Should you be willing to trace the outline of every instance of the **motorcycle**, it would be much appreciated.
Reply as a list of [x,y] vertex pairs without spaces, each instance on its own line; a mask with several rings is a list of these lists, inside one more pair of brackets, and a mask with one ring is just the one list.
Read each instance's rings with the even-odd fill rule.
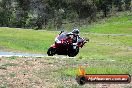
[[88,43],[86,42],[90,40],[88,39],[80,38],[80,36],[76,45],[73,45],[73,41],[71,37],[68,37],[67,39],[67,33],[63,32],[61,32],[55,39],[55,43],[52,45],[51,46],[48,50],[47,52],[48,56],[52,56],[56,54],[59,55],[68,55],[69,57],[73,57],[77,55],[79,52],[79,48],[82,48],[83,47],[85,43]]

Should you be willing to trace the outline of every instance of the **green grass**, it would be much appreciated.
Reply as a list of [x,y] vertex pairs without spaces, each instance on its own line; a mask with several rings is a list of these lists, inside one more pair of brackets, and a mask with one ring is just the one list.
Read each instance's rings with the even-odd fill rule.
[[[85,63],[87,61],[84,62],[79,61],[79,63],[81,62],[81,64],[84,68],[86,72],[86,74],[132,74],[132,68],[131,64],[125,62],[115,61],[99,61],[93,60],[95,61],[90,60],[88,61],[87,62],[87,66]],[[79,64],[78,65],[72,66],[69,65],[69,66],[58,70],[62,73],[61,74],[65,75],[65,77],[71,76],[69,77],[74,77],[79,74]]]
[[[76,62],[80,62],[84,63],[88,61],[94,60],[96,61],[107,61],[111,62],[112,61],[119,62],[123,62],[128,64],[128,65],[132,64],[132,59],[131,61],[132,53],[132,36],[104,36],[106,35],[100,36],[102,35],[87,34],[81,33],[81,36],[86,37],[90,39],[90,42],[85,45],[81,50],[80,48],[80,52],[77,57],[76,60],[79,60]],[[54,37],[59,33],[57,32],[47,31],[43,31],[25,30],[20,29],[4,28],[0,28],[1,34],[0,32],[0,37],[1,43],[0,41],[0,46],[4,47],[10,50],[12,50],[24,52],[30,52],[45,53],[52,43],[54,43]],[[121,69],[119,65],[118,66],[119,68],[112,67],[108,67],[107,64],[102,64],[102,67],[98,67],[100,68],[94,66],[90,68],[89,67],[88,73],[112,73],[128,73],[132,74],[132,73],[128,68],[126,69]],[[64,72],[66,72],[66,74],[71,74],[75,75],[74,72],[75,71],[65,69]],[[97,64],[97,62],[94,62],[98,65],[96,66],[101,66],[101,64]],[[71,61],[73,62],[67,62],[70,63],[75,63],[75,61]],[[106,68],[103,68],[103,66],[106,66]],[[10,59],[14,59],[16,58],[12,58]],[[101,63],[103,62],[99,62]],[[92,63],[91,65],[93,65]]]
[[[132,64],[132,59],[131,61],[132,53],[132,36],[103,36],[91,34],[87,34],[81,33],[81,36],[86,37],[90,39],[90,42],[85,45],[81,50],[80,48],[80,52],[76,59],[79,62],[85,63],[85,62],[93,60],[97,61],[107,61],[111,62],[111,61],[128,63],[128,65]],[[43,31],[25,30],[16,29],[4,28],[0,28],[0,30],[2,33],[1,32],[0,37],[1,43],[0,41],[0,46],[5,47],[11,50],[14,50],[24,52],[24,51],[29,52],[46,53],[47,50],[49,46],[53,43],[54,43],[54,38],[58,33],[59,32]],[[112,73],[128,73],[132,74],[132,72],[127,68],[128,69],[123,69],[112,67],[108,67],[107,64],[102,64],[102,66],[106,66],[106,68],[100,67],[99,68],[94,66],[91,68],[89,68],[88,73]],[[74,72],[75,71],[65,69],[64,72],[66,71],[66,75],[71,74],[75,75]],[[97,64],[97,62],[94,62],[98,65],[96,66],[101,66],[101,64]],[[71,61],[73,62],[67,62],[70,63],[75,63],[75,61]],[[14,59],[16,58],[12,58],[10,59]],[[94,64],[89,64],[91,65],[95,64],[93,63]],[[118,67],[120,67],[119,64]],[[101,63],[103,62],[99,62]]]
[[[81,50],[80,48],[80,52],[76,59],[78,61],[75,63],[74,59],[73,62],[71,59],[71,64],[78,64],[85,65],[87,62],[90,67],[87,67],[86,70],[87,74],[132,74],[132,40],[132,36],[103,36],[91,34],[85,34],[82,36],[89,38],[90,40],[90,42],[85,45]],[[74,68],[70,66],[68,67],[70,68],[64,68],[61,73],[67,76],[75,76],[78,70],[78,68]],[[77,65],[76,67],[78,67]]]
[[0,28],[0,46],[4,47],[8,49],[10,49],[22,51],[40,52],[43,52],[47,50],[50,45],[54,42],[54,38],[57,34],[57,32],[54,33],[54,32],[41,31],[29,30],[16,29],[10,28]]
[[[111,68],[106,67],[102,68],[103,67],[99,67],[97,68],[89,68],[85,69],[87,74],[129,74],[129,69],[115,68],[113,68],[109,67]],[[62,74],[66,74],[68,76],[76,76],[77,75],[78,69],[74,69],[74,70],[71,68],[72,69],[64,70],[64,73]]]
[[82,27],[81,30],[82,31],[84,32],[97,33],[112,34],[132,34],[132,14],[127,12],[124,13],[116,17],[111,17],[107,19],[102,20],[96,23],[94,23],[91,25],[84,27],[86,28]]
[[87,59],[89,58],[90,59],[102,60],[103,58],[103,60],[110,59],[119,60],[123,59],[123,61],[131,61],[132,63],[131,59],[132,55],[132,36],[108,36],[110,37],[106,36],[96,36],[92,35],[88,34],[90,35],[85,35],[85,37],[89,37],[91,41],[88,43],[87,43],[85,47],[81,49],[79,55],[77,56],[81,56]]
[[[122,15],[117,17],[113,17],[106,20],[104,22],[98,23],[87,28],[83,28],[82,33],[81,31],[81,36],[85,37],[90,39],[90,42],[85,45],[81,50],[80,48],[80,52],[75,59],[75,60],[68,59],[67,63],[72,64],[76,63],[74,64],[89,62],[89,66],[93,66],[86,69],[88,73],[92,74],[97,73],[103,74],[102,73],[106,74],[128,73],[132,74],[131,66],[132,62],[132,36],[115,36],[109,35],[111,36],[105,35],[101,35],[91,34],[91,32],[93,33],[97,33],[116,34],[132,34],[132,15],[128,15],[124,14]],[[50,45],[54,43],[54,39],[59,32],[49,31],[39,31],[22,29],[8,28],[0,28],[0,49],[12,51],[30,52],[41,53],[45,53],[45,55],[47,50],[50,46]],[[71,76],[75,75],[75,71],[77,70],[70,67],[69,69],[63,68],[62,68],[66,75],[71,75]],[[11,58],[8,59],[17,59],[13,57]],[[86,32],[90,32],[90,34],[86,34]],[[109,66],[110,63],[114,63],[112,64]],[[95,61],[97,62],[92,62]],[[105,61],[107,62],[102,62]]]

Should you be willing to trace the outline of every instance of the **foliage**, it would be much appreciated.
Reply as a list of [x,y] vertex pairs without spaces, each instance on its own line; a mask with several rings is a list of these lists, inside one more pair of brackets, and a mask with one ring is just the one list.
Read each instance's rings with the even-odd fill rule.
[[[97,20],[98,16],[96,15],[101,13],[99,12],[103,12],[103,17],[107,17],[112,11],[118,11],[131,10],[131,0],[1,0],[0,3],[0,26],[12,27],[27,28],[43,29],[44,28],[51,27],[52,24],[54,28],[58,29],[62,28],[62,25],[65,24],[65,21],[72,22],[72,23],[77,22],[79,22],[79,20],[84,19],[88,20],[90,23]],[[90,19],[85,19],[88,18]],[[116,8],[118,9],[115,9]]]

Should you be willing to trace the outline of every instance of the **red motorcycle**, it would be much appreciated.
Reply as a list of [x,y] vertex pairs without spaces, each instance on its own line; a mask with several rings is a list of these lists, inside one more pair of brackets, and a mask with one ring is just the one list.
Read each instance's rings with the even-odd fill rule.
[[73,45],[73,41],[71,37],[67,37],[67,33],[63,32],[61,32],[55,39],[55,43],[52,45],[51,46],[48,50],[47,52],[48,56],[52,56],[56,54],[61,55],[68,55],[69,57],[73,57],[77,55],[79,52],[79,48],[81,47],[82,48],[83,47],[85,43],[88,43],[86,42],[90,40],[86,39],[84,39],[79,37],[77,45]]

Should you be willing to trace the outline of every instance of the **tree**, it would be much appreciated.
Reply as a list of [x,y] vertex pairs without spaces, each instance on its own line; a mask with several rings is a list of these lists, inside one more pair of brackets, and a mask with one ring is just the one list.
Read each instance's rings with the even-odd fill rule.
[[17,4],[16,13],[16,27],[25,27],[26,23],[26,21],[28,18],[28,12],[30,8],[29,9],[30,1],[31,0],[17,0]]
[[125,8],[126,10],[130,10],[131,8],[131,0],[125,0]]
[[[101,13],[99,12],[103,12],[103,16],[106,17],[109,15],[111,10],[114,11],[120,11],[129,10],[131,7],[131,0],[0,0],[0,26],[17,27],[32,28],[41,29],[46,28],[50,25],[54,25],[53,27],[57,28],[58,29],[62,28],[62,24],[65,22],[66,23],[70,22],[75,23],[80,23],[80,20],[86,20],[83,22],[89,22],[96,21],[97,16],[99,15],[96,15]],[[115,8],[118,8],[118,10],[115,10]]]
[[9,26],[12,15],[11,2],[11,0],[2,0],[0,3],[0,25],[3,26],[7,26],[8,27]]
[[98,7],[102,10],[104,17],[108,17],[107,16],[110,11],[112,7],[113,0],[99,0],[100,7]]

